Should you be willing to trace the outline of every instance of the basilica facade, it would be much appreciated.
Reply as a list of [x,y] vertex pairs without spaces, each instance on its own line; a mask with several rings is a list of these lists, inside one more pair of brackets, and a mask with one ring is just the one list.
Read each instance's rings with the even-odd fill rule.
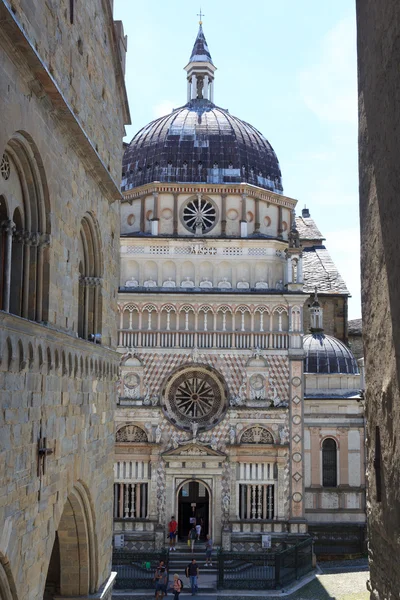
[[[187,536],[192,519],[203,524],[203,531],[226,549],[245,550],[260,549],[263,534],[274,537],[307,535],[310,523],[364,523],[363,418],[359,400],[360,378],[357,363],[345,344],[348,291],[323,243],[324,239],[306,208],[296,219],[295,200],[284,195],[279,161],[272,147],[257,129],[214,104],[214,66],[201,25],[187,67],[187,104],[141,129],[126,149],[123,162],[118,347],[122,357],[116,416],[116,451],[114,469],[114,540],[117,547],[144,549],[163,547],[171,514],[177,517],[179,537]],[[308,341],[303,335],[312,326]]]

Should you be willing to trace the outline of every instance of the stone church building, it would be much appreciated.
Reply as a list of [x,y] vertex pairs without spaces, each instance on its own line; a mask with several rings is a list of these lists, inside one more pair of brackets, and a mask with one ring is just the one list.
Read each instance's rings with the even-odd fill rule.
[[364,438],[363,407],[359,397],[360,375],[356,361],[347,346],[347,302],[349,293],[326,248],[323,237],[307,209],[295,218],[296,200],[284,195],[279,161],[271,145],[257,129],[214,104],[215,67],[201,25],[186,69],[187,104],[141,129],[126,148],[123,161],[118,346],[123,358],[118,396],[114,474],[114,543],[120,547],[143,549],[163,547],[171,514],[177,517],[179,536],[185,540],[192,518],[203,525],[203,530],[226,549],[249,550],[261,548],[262,533],[278,538],[304,535],[313,528],[322,536],[362,529],[365,523]]
[[118,261],[120,179],[124,125],[130,121],[124,83],[125,40],[121,23],[113,21],[112,1],[97,2],[0,0],[0,423],[0,600],[37,600],[59,598],[111,598],[113,577],[111,573],[112,505],[115,389],[120,360],[117,353],[116,300]]

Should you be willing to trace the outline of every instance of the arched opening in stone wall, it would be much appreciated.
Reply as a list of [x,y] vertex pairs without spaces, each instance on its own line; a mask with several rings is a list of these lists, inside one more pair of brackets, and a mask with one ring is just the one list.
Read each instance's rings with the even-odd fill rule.
[[46,179],[42,162],[38,149],[28,133],[20,131],[15,133],[6,146],[4,154],[0,158],[0,195],[2,194],[0,213],[1,279],[1,308],[6,311],[36,321],[48,321],[49,280],[50,205]]
[[85,596],[95,592],[98,578],[97,555],[92,511],[86,490],[81,484],[77,484],[66,501],[56,533],[49,564],[44,593],[44,600],[53,600],[54,596]]
[[178,507],[178,530],[180,538],[186,539],[192,526],[201,525],[201,539],[205,538],[206,535],[211,533],[210,493],[207,486],[200,480],[190,480],[181,485],[177,493],[178,499],[177,503]]
[[98,343],[101,341],[102,320],[102,297],[101,293],[102,273],[103,268],[102,263],[102,256],[101,241],[99,229],[97,222],[91,214],[87,213],[82,220],[79,238],[79,294],[78,317],[78,336],[84,339],[89,339]]

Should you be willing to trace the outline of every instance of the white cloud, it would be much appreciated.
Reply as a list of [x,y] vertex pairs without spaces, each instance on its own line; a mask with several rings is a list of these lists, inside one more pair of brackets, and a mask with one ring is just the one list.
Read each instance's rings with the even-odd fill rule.
[[300,92],[307,107],[316,114],[319,119],[334,123],[357,124],[357,82],[356,59],[356,26],[354,18],[350,17],[341,21],[327,33],[322,42],[318,61],[302,70],[299,74]]
[[165,116],[171,113],[173,109],[179,105],[174,104],[172,101],[166,100],[152,107],[154,118],[158,118],[164,116]]

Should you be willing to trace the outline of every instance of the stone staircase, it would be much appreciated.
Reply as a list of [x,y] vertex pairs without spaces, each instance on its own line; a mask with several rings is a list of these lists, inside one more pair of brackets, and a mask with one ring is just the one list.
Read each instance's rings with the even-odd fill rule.
[[184,593],[190,592],[190,580],[185,575],[185,569],[194,557],[199,568],[199,578],[198,582],[199,592],[207,592],[211,593],[217,590],[217,568],[216,551],[213,551],[213,567],[205,567],[205,540],[195,543],[193,555],[186,543],[181,542],[176,545],[176,551],[169,551],[169,561],[168,566],[170,581],[173,581],[173,577],[174,573],[178,573],[184,584]]

